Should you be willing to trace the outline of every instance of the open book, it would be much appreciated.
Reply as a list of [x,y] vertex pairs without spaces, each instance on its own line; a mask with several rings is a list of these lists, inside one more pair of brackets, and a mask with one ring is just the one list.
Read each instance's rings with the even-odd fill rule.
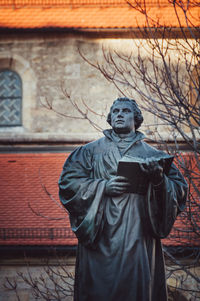
[[150,159],[158,162],[163,168],[164,173],[167,175],[170,169],[174,156],[171,156],[167,154],[166,155],[162,153],[162,157],[158,152],[158,156],[154,156],[149,158],[138,157],[134,157],[126,155],[119,160],[118,166],[117,175],[127,177],[131,185],[130,189],[127,191],[131,193],[145,194],[147,191],[148,186],[149,182],[148,178],[145,173],[144,173],[140,167],[140,163],[146,164],[148,159]]

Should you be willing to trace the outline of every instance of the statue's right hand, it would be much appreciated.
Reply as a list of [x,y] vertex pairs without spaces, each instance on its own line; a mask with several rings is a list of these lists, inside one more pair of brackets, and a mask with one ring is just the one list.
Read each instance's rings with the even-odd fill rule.
[[120,176],[116,176],[107,181],[105,189],[105,193],[110,196],[117,196],[126,192],[127,192],[127,190],[130,186],[130,184],[127,178],[125,177]]

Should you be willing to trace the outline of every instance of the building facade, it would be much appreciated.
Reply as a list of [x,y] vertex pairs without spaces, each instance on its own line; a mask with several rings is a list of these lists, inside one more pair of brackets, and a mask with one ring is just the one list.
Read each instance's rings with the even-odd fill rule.
[[[73,274],[74,259],[77,242],[75,237],[71,231],[68,216],[59,202],[57,182],[66,158],[75,147],[101,137],[103,129],[108,128],[106,117],[112,101],[123,94],[94,67],[106,65],[105,54],[114,51],[128,55],[132,52],[132,59],[138,58],[138,53],[144,57],[151,54],[143,30],[147,25],[145,16],[122,0],[72,1],[43,0],[39,1],[0,1],[0,156],[1,176],[0,193],[1,197],[0,208],[0,217],[1,283],[0,294],[3,300],[14,300],[15,288],[10,291],[8,281],[6,290],[3,285],[7,277],[13,281],[20,278],[17,290],[21,300],[35,300],[31,293],[32,286],[26,286],[17,273],[22,271],[27,276],[27,263],[31,269],[32,279],[42,272],[44,266],[60,268],[59,260],[55,261],[55,252],[62,261],[62,267],[67,261],[69,275]],[[163,26],[168,26],[174,30],[180,39],[180,25],[175,14],[167,0],[151,1],[146,2],[153,18],[157,17]],[[180,236],[177,229],[188,227],[180,218],[174,230],[164,244],[171,247],[199,245],[199,237],[192,234],[190,238]],[[160,121],[155,116],[144,111],[144,123],[141,129],[148,137],[152,139]],[[167,126],[161,124],[158,131],[171,146],[173,141]],[[134,90],[132,94],[139,104],[143,102]],[[198,20],[199,10],[192,10],[194,19]],[[155,24],[151,23],[149,28],[154,28]],[[189,152],[183,145],[183,151]],[[48,265],[44,259],[49,259]],[[119,56],[115,61],[120,62]]]

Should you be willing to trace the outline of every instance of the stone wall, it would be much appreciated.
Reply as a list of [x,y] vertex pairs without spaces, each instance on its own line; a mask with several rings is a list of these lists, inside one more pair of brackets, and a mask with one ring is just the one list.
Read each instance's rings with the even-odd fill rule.
[[[55,284],[58,284],[57,288],[60,296],[63,297],[62,288],[69,289],[64,300],[69,301],[73,300],[72,296],[74,273],[75,257],[62,257],[56,258],[44,259],[37,257],[39,258],[32,258],[1,260],[0,267],[0,301],[33,301],[38,300],[36,297],[38,293],[38,288],[41,293],[52,293],[55,297],[49,300],[60,300],[56,293]],[[195,291],[199,291],[198,283],[190,275],[190,270],[197,278],[200,273],[200,267],[187,268],[188,273],[185,273],[182,268],[181,271],[178,266],[168,266],[168,270],[175,271],[167,281],[169,297],[169,301],[189,301],[199,299],[199,293],[195,293]],[[39,294],[40,298],[39,300],[47,300]],[[192,263],[188,262],[188,266]]]
[[[1,40],[0,45],[0,69],[8,68],[15,71],[21,76],[23,85],[23,127],[1,128],[0,133],[3,138],[3,132],[12,137],[11,132],[16,136],[34,138],[34,137],[52,139],[57,137],[68,136],[70,140],[74,137],[89,137],[98,133],[95,128],[83,119],[75,119],[81,116],[73,106],[68,98],[63,94],[62,89],[66,89],[70,94],[72,98],[84,112],[87,110],[83,102],[96,113],[103,114],[107,112],[107,108],[118,95],[118,93],[114,87],[106,81],[102,75],[84,61],[80,56],[78,52],[78,48],[82,49],[89,59],[96,61],[100,56],[102,44],[102,40],[88,39],[79,37],[57,36],[40,36],[32,38],[24,37]],[[103,128],[107,127],[105,119],[95,114],[91,113],[93,120]],[[61,113],[76,118],[63,117],[44,107],[46,102],[52,103],[54,108]]]
[[[97,126],[103,129],[109,127],[105,120],[109,108],[114,99],[123,95],[111,83],[107,81],[101,73],[93,67],[88,64],[80,55],[78,49],[85,55],[88,60],[94,63],[104,63],[102,47],[120,52],[133,54],[133,58],[138,55],[137,48],[137,42],[130,39],[110,38],[106,39],[98,38],[88,38],[84,35],[60,34],[38,34],[30,35],[24,35],[1,37],[0,42],[0,69],[10,69],[16,71],[22,79],[23,91],[22,115],[23,123],[22,127],[0,127],[0,141],[7,140],[13,141],[24,140],[24,142],[50,140],[55,141],[71,141],[90,140],[101,136],[101,132],[96,129]],[[141,130],[148,135],[155,130],[153,127],[149,128],[148,125],[156,125],[158,121],[155,116],[151,116],[146,112],[144,112],[145,122]],[[140,45],[140,54],[144,56],[150,53],[144,40]],[[77,108],[88,114],[89,118],[94,122],[93,127],[77,110]],[[77,107],[76,109],[66,95],[68,92]],[[166,137],[167,128],[162,126],[161,130]],[[132,90],[132,96],[139,102],[138,96]],[[44,107],[48,104],[52,105],[53,111]],[[58,115],[55,111],[62,113]],[[64,94],[62,90],[67,91]]]
[[28,301],[43,300],[47,300],[45,297],[49,294],[49,300],[63,300],[72,301],[74,274],[74,269],[75,257],[68,257],[45,259],[39,258],[29,258],[19,259],[1,260],[0,267],[0,301]]

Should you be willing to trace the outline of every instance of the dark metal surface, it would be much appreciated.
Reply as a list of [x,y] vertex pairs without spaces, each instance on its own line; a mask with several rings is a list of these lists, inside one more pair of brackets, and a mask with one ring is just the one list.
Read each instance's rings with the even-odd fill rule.
[[159,151],[143,141],[145,135],[135,130],[132,119],[136,119],[138,112],[125,103],[124,105],[117,103],[111,110],[111,124],[114,130],[104,130],[105,137],[76,149],[69,157],[65,164],[59,181],[60,191],[60,199],[70,214],[71,226],[79,241],[76,265],[75,290],[75,301],[139,301],[167,301],[164,261],[160,239],[166,237],[172,228],[178,212],[184,209],[187,195],[187,185],[184,179],[176,167],[172,165],[167,176],[157,162],[149,162],[144,170],[144,177],[148,178],[147,194],[143,195],[137,193],[127,193],[126,180],[117,178],[118,161],[125,155],[136,157],[152,158],[161,155]]

